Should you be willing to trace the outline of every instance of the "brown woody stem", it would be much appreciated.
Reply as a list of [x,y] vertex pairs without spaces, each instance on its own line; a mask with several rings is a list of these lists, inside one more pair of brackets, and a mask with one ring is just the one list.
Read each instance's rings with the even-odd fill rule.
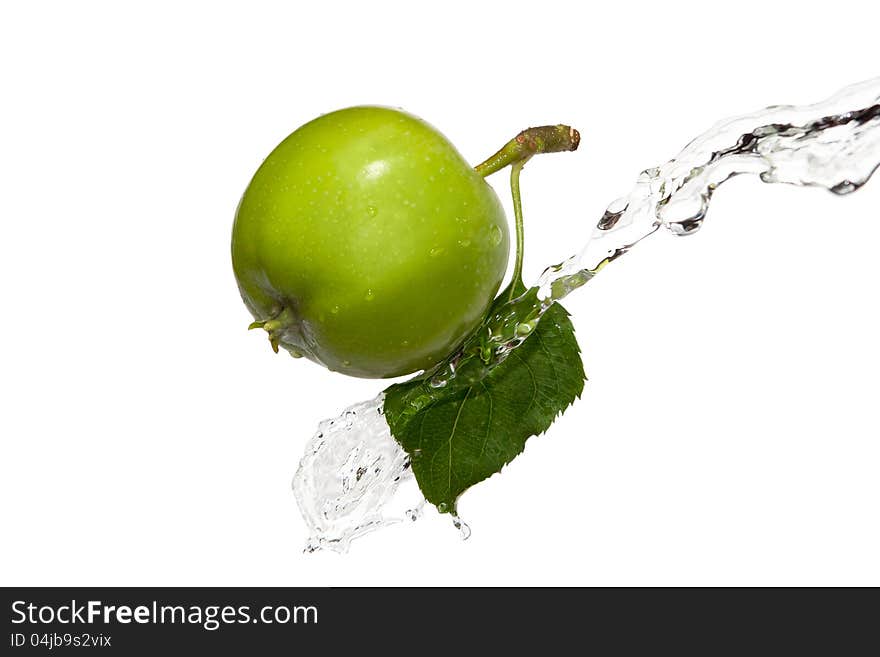
[[580,134],[576,129],[565,125],[553,125],[528,128],[509,141],[497,152],[486,160],[475,167],[476,172],[482,176],[486,177],[509,165],[527,160],[535,154],[571,151],[577,150],[580,140]]

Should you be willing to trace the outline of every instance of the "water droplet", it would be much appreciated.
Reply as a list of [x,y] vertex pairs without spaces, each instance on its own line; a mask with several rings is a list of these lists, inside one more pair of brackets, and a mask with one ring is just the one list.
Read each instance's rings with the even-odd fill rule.
[[338,305],[334,305],[331,309],[331,314],[333,314],[335,315],[339,313],[340,309]]
[[462,540],[467,540],[471,535],[471,529],[468,524],[461,520],[458,515],[453,514],[452,517],[453,525],[459,532]]
[[445,248],[441,247],[435,247],[430,250],[430,256],[433,257],[437,257],[441,255],[445,252]]
[[378,213],[378,208],[374,206],[371,205],[367,207],[367,214],[371,217],[376,217]]
[[496,225],[491,228],[489,236],[489,240],[492,246],[496,246],[500,244],[502,240],[503,236],[502,229]]
[[416,507],[407,510],[405,514],[408,519],[413,522],[417,521],[421,517],[425,504],[426,500],[422,500]]
[[351,362],[348,360],[343,360],[342,363],[342,365],[346,367],[350,367],[351,366]]
[[304,354],[298,350],[294,349],[289,349],[288,351],[293,358],[296,359],[302,358]]
[[447,503],[443,502],[441,502],[438,506],[438,511],[441,513],[445,513],[448,509],[449,508]]
[[470,246],[471,244],[471,240],[467,239],[462,239],[464,240],[459,240],[459,245],[466,248]]
[[374,294],[372,290],[368,289],[364,297],[366,301],[372,301],[374,298]]
[[830,188],[830,191],[835,194],[840,195],[844,195],[852,193],[858,189],[858,185],[849,180],[844,180]]

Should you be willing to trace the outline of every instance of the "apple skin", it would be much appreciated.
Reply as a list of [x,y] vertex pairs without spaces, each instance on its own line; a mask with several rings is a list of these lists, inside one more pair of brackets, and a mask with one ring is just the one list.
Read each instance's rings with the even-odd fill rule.
[[440,132],[421,119],[396,109],[363,105],[323,115],[296,130],[276,147],[255,173],[238,206],[232,234],[232,264],[244,303],[258,322],[275,319],[270,339],[296,356],[305,356],[333,371],[366,378],[393,377],[427,369],[447,357],[484,317],[504,277],[509,255],[509,230],[502,206],[494,191]]

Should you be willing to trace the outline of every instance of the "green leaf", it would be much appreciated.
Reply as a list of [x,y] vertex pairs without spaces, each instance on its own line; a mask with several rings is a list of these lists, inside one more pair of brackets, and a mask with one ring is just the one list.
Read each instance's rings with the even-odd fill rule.
[[552,423],[582,392],[585,378],[580,352],[567,311],[557,302],[544,315],[531,335],[481,381],[467,387],[453,386],[445,395],[442,388],[431,402],[414,410],[412,403],[426,383],[421,378],[390,386],[385,392],[384,411],[393,435],[410,456],[413,470],[423,495],[442,512],[455,512],[457,499],[466,489],[496,473],[523,451],[527,438],[545,432]]

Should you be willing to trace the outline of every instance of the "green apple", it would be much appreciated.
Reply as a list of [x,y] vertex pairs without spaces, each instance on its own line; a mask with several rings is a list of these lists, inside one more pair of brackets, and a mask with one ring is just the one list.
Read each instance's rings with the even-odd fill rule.
[[509,237],[504,211],[494,191],[439,131],[413,115],[385,107],[355,107],[326,114],[292,132],[262,163],[247,188],[236,213],[232,238],[232,263],[242,297],[258,325],[268,330],[273,347],[281,346],[295,356],[305,356],[332,370],[359,377],[393,377],[429,368],[449,355],[483,318],[502,281],[508,261]]

